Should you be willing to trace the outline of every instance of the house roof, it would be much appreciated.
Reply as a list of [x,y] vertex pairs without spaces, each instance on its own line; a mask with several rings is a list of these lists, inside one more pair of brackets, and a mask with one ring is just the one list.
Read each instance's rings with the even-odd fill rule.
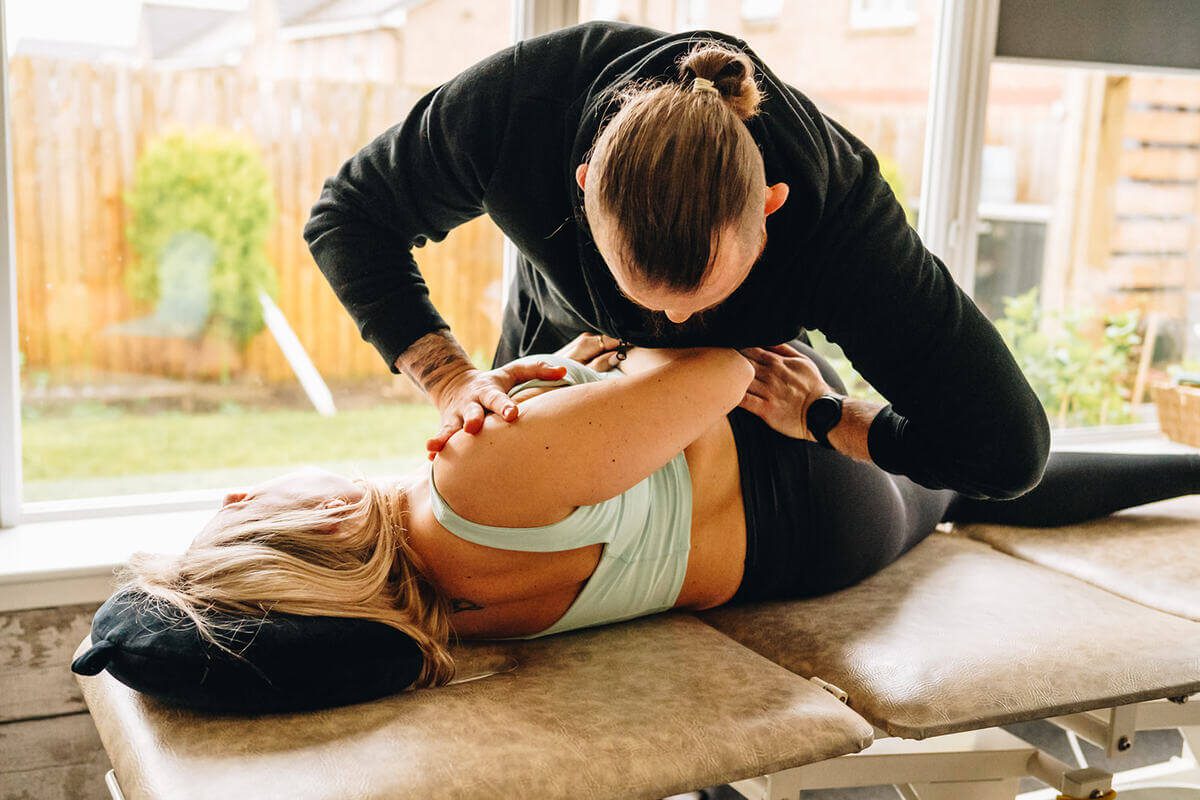
[[[10,52],[91,61],[148,57],[156,61],[220,59],[235,56],[252,41],[255,16],[251,0],[123,0],[106,7],[107,12],[101,14],[93,0],[82,0],[77,5],[68,0],[48,0],[37,14],[27,11],[10,14]],[[275,0],[279,31],[285,38],[294,39],[345,34],[354,31],[403,26],[407,10],[428,0]]]
[[210,8],[162,3],[145,3],[141,12],[146,29],[150,57],[156,59],[168,58],[177,55],[190,44],[208,35],[218,28],[233,22],[243,11],[224,8]]

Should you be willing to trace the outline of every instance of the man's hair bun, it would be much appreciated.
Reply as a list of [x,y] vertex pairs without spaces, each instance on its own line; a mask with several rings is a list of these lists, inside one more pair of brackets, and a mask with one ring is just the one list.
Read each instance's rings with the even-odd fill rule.
[[679,74],[686,90],[691,90],[692,83],[696,77],[711,80],[724,100],[730,105],[737,116],[744,121],[757,115],[763,96],[755,81],[753,64],[747,55],[723,43],[712,41],[695,46],[679,60]]

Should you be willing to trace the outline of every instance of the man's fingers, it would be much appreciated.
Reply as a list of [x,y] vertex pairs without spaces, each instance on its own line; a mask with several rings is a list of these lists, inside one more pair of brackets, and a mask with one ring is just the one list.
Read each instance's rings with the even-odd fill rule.
[[463,430],[469,434],[476,434],[481,430],[485,413],[484,409],[478,402],[473,402],[468,405],[466,410],[463,415]]
[[427,440],[426,446],[431,455],[436,452],[441,450],[454,433],[461,429],[461,419],[456,419],[454,423],[448,423],[443,425],[435,436]]
[[586,341],[593,355],[597,355],[605,350],[616,348],[620,343],[618,339],[601,334],[597,334],[593,333],[586,336]]
[[766,414],[767,408],[767,404],[766,400],[759,396],[748,392],[739,404],[739,406],[762,418]]
[[747,348],[741,349],[738,351],[749,360],[757,364],[765,364],[766,362],[765,352],[762,348],[754,347]]
[[589,368],[593,369],[598,372],[606,372],[615,368],[617,363],[615,351],[599,354],[588,363]]
[[790,357],[803,356],[803,354],[789,343],[781,343],[783,344],[773,345],[767,348],[766,349],[781,356]]
[[513,384],[526,380],[536,379],[551,380],[563,377],[566,373],[566,366],[555,366],[541,361],[522,364],[513,364],[508,369],[508,375],[514,379]]
[[747,391],[762,397],[770,396],[770,388],[766,382],[756,377],[750,384]]
[[517,404],[512,401],[507,394],[497,390],[494,390],[488,394],[484,400],[487,408],[491,411],[500,415],[505,421],[512,422],[517,418],[518,414]]

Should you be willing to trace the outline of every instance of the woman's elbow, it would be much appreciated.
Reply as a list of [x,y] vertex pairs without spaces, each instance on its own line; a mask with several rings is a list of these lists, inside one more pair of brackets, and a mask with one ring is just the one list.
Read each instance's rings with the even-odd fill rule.
[[726,412],[730,411],[740,405],[754,378],[756,373],[753,362],[743,356],[736,350],[732,348],[728,350],[735,358],[732,365],[734,374],[729,384],[730,388]]

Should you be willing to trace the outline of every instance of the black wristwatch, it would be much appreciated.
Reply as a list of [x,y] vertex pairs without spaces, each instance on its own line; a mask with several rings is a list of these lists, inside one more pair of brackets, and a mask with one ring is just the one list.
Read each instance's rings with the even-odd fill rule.
[[841,421],[844,397],[836,394],[827,393],[811,402],[806,412],[805,419],[806,428],[818,444],[828,449],[834,449],[828,438],[828,433]]

